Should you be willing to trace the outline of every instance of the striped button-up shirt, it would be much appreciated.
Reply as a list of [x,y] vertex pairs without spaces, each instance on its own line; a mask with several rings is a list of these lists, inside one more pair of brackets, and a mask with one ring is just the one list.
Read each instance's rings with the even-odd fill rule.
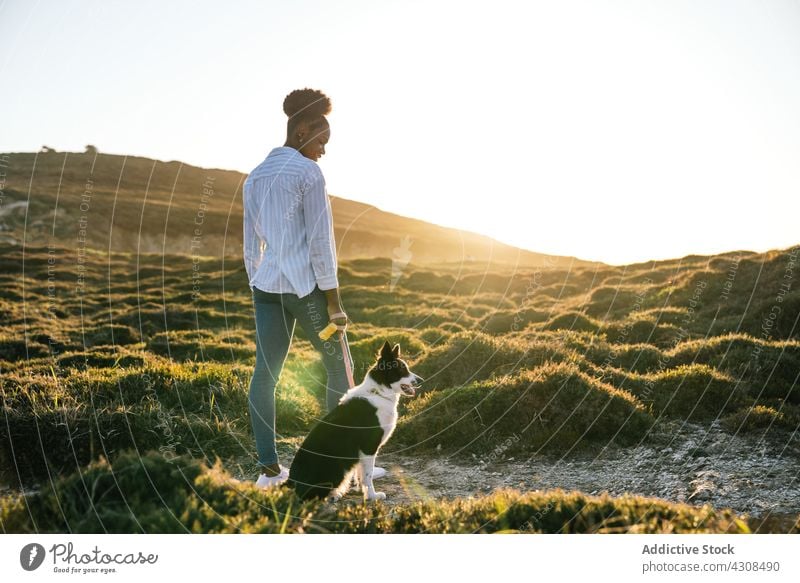
[[285,146],[274,148],[262,163],[248,175],[243,188],[243,255],[250,286],[266,292],[292,293],[302,298],[313,291],[316,284],[322,291],[338,287],[336,251],[331,207],[326,189],[324,177],[317,163],[305,157],[296,149]]

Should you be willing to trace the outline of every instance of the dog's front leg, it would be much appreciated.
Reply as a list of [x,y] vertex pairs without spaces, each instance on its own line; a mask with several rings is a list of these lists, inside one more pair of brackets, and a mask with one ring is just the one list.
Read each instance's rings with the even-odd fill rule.
[[385,493],[375,491],[372,478],[375,460],[376,455],[371,455],[360,453],[360,462],[363,479],[362,484],[362,491],[367,500],[384,500],[386,497]]

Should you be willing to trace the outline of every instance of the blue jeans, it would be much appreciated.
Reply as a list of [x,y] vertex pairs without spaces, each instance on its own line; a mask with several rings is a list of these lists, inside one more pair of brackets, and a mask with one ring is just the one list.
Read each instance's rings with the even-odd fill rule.
[[316,350],[320,353],[327,373],[326,394],[326,404],[328,412],[334,408],[343,394],[350,388],[347,366],[353,371],[353,363],[347,342],[346,330],[342,332],[344,348],[337,332],[327,341],[320,340],[318,334],[329,322],[325,293],[317,287],[307,296],[300,298],[295,294],[265,292],[254,287],[252,291],[255,315],[256,339],[256,362],[249,390],[249,405],[259,464],[270,465],[278,462],[275,440],[275,389],[290,347],[297,321]]

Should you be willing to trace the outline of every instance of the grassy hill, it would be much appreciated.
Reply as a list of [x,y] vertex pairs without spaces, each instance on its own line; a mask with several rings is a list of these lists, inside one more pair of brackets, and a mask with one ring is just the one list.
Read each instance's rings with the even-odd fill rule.
[[[240,257],[242,241],[242,187],[246,175],[235,171],[199,168],[176,161],[165,162],[134,156],[61,152],[0,154],[4,161],[6,177],[3,203],[0,207],[0,242],[11,244],[48,244],[52,239],[66,246],[75,246],[83,230],[86,246],[94,249],[118,251]],[[332,196],[336,240],[340,259],[404,256],[408,254],[415,262],[462,262],[539,265],[545,260],[543,255],[502,244],[488,237],[466,231],[448,228],[382,211],[370,205]],[[550,258],[563,267],[595,264],[570,257]]]
[[[412,368],[426,379],[423,394],[402,404],[399,427],[381,455],[414,476],[386,483],[400,503],[365,506],[353,500],[340,507],[304,506],[285,491],[263,493],[233,479],[252,480],[256,463],[246,398],[255,355],[252,303],[241,258],[234,255],[118,251],[99,244],[37,244],[0,246],[0,489],[0,527],[6,532],[85,532],[352,532],[731,532],[796,530],[800,509],[796,469],[800,456],[800,288],[796,281],[800,246],[761,253],[742,251],[615,267],[599,264],[507,265],[476,261],[457,265],[413,260],[398,272],[390,256],[344,259],[340,266],[343,303],[353,321],[348,331],[359,383],[384,339],[399,343]],[[323,410],[325,372],[311,345],[299,328],[277,390],[279,450],[285,464]],[[475,482],[506,470],[529,485],[541,468],[572,468],[558,475],[601,474],[607,452],[617,452],[627,471],[645,476],[614,487],[616,494],[523,486],[485,491],[445,476],[436,488],[419,489],[421,479],[457,460]],[[219,171],[215,184],[231,198],[242,175]],[[150,163],[166,185],[181,165]],[[679,488],[650,488],[670,470],[678,473]],[[162,189],[151,196],[166,217],[171,192]],[[201,182],[206,170],[182,168],[180,176]],[[179,190],[184,211],[193,201],[187,181]],[[716,510],[706,503],[720,500],[739,504],[735,510]],[[76,155],[73,185],[89,160]],[[125,180],[147,182],[150,167]],[[768,504],[773,493],[781,494],[780,513]],[[35,222],[24,211],[15,228]],[[131,197],[128,211],[141,212],[141,202]],[[77,228],[58,219],[65,236]],[[41,192],[50,192],[58,183],[42,182]],[[721,468],[734,466],[736,475],[728,479]],[[223,226],[228,216],[219,209],[215,215]]]
[[[390,259],[350,260],[340,266],[343,299],[353,321],[349,333],[359,382],[383,339],[400,342],[413,368],[427,379],[423,396],[403,404],[399,428],[386,449],[422,459],[439,454],[491,456],[500,448],[505,455],[569,455],[651,443],[665,422],[719,427],[733,439],[752,434],[782,456],[798,456],[797,431],[800,421],[800,290],[779,291],[798,253],[796,249],[699,257],[612,268],[474,270],[410,265],[391,290],[392,265]],[[0,371],[5,422],[0,425],[0,478],[8,488],[36,489],[54,477],[68,477],[103,458],[111,464],[131,451],[162,455],[185,455],[210,465],[220,458],[228,469],[253,456],[246,393],[254,359],[252,308],[242,264],[222,258],[88,252],[80,264],[72,247],[3,247],[0,262]],[[325,371],[300,329],[278,389],[278,426],[287,456],[321,413]],[[465,508],[430,506],[435,516]],[[466,515],[463,529],[479,528]],[[407,528],[386,523],[388,530]]]

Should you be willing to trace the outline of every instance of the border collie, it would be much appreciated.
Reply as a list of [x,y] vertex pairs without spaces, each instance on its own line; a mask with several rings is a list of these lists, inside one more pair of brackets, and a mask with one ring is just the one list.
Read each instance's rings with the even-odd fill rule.
[[352,388],[340,399],[339,404],[324,417],[309,433],[292,462],[287,484],[303,499],[327,497],[335,502],[349,490],[353,477],[360,486],[367,500],[385,500],[385,494],[374,490],[372,475],[376,456],[380,447],[390,438],[397,421],[397,405],[401,395],[414,396],[416,385],[424,380],[410,371],[405,361],[400,358],[400,347],[398,343],[392,348],[387,340],[377,355],[377,362],[370,368],[361,384]]

